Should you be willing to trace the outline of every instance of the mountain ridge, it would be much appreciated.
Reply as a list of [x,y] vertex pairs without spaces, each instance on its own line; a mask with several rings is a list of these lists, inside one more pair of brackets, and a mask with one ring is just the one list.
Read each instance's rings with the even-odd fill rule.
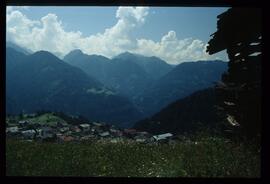
[[169,72],[162,77],[147,88],[145,89],[143,93],[137,95],[135,98],[136,105],[142,107],[144,112],[148,115],[152,115],[168,105],[174,101],[187,96],[198,90],[213,86],[213,83],[219,81],[222,73],[226,71],[227,67],[227,63],[220,61],[200,61],[196,62],[188,62],[180,64],[175,67]]
[[[31,112],[39,110],[49,110],[66,112],[69,114],[80,114],[88,118],[95,120],[105,121],[109,123],[115,123],[119,122],[120,126],[130,126],[130,123],[140,117],[140,114],[128,99],[120,96],[116,93],[108,89],[96,79],[92,78],[86,74],[81,69],[72,66],[61,60],[52,54],[46,51],[40,51],[28,56],[26,55],[22,58],[17,58],[16,62],[15,61],[16,57],[17,51],[7,48],[7,61],[6,92],[8,101],[6,110],[10,113],[14,112],[19,113],[23,110],[26,112]],[[16,64],[9,65],[11,60]],[[21,63],[18,66],[16,63]]]
[[141,131],[145,131],[156,134],[159,134],[167,132],[171,132],[176,134],[183,133],[194,132],[202,128],[206,128],[215,129],[222,128],[223,124],[221,123],[225,115],[219,112],[217,108],[217,96],[214,88],[208,88],[201,90],[197,91],[186,97],[178,100],[170,104],[156,113],[152,116],[136,122],[133,128],[137,129]]
[[[174,66],[168,68],[166,62],[154,56],[148,57],[127,52],[121,54],[111,59],[105,57],[100,55],[90,55],[84,54],[81,50],[76,49],[67,54],[62,60],[53,54],[47,51],[38,51],[29,55],[24,55],[16,50],[14,55],[14,49],[7,48],[7,55],[9,55],[9,63],[6,70],[10,73],[12,66],[17,73],[17,78],[29,77],[27,79],[37,85],[39,82],[31,79],[41,75],[47,76],[47,80],[51,80],[53,82],[48,84],[47,90],[42,86],[40,91],[46,91],[51,94],[50,98],[45,100],[47,104],[54,98],[56,93],[62,93],[66,90],[71,94],[76,94],[84,98],[88,95],[97,95],[101,103],[105,106],[108,98],[118,104],[117,100],[111,98],[118,95],[117,99],[123,104],[123,108],[118,105],[117,109],[129,109],[134,112],[135,116],[126,117],[125,121],[129,119],[133,122],[143,118],[150,117],[171,103],[175,101],[186,97],[198,90],[209,87],[219,80],[221,75],[226,69],[227,63],[218,60],[210,61],[203,61],[187,62]],[[163,68],[163,66],[167,67],[164,72],[160,77],[155,79],[145,68],[155,66]],[[20,62],[14,63],[14,57],[20,57],[23,63],[28,63],[28,67],[33,69],[29,72],[25,66],[15,67]],[[10,94],[8,97],[8,104],[20,104]],[[25,90],[21,84],[17,82],[14,78],[11,84],[16,84]],[[70,89],[64,87],[64,81],[70,86]],[[75,112],[78,113],[80,108],[78,103]],[[61,77],[67,77],[69,80],[61,80]],[[35,74],[30,77],[29,74],[34,72],[37,70]],[[67,72],[71,66],[73,72]],[[61,103],[65,105],[63,95]],[[101,112],[96,112],[96,115],[101,116]],[[114,112],[107,108],[107,112]],[[154,65],[161,62],[163,65]],[[42,77],[40,81],[46,81]],[[25,91],[23,95],[28,95]],[[46,97],[46,92],[42,94]],[[93,104],[90,109],[94,109]],[[30,57],[31,62],[27,61]],[[84,108],[88,105],[82,105]],[[125,102],[130,105],[124,105]],[[79,82],[75,81],[80,78]],[[32,86],[28,82],[27,85]],[[13,92],[9,92],[14,96]],[[104,99],[100,99],[102,95]],[[87,113],[85,110],[83,115]],[[8,53],[13,51],[13,54]],[[58,95],[57,99],[61,98]],[[150,64],[148,67],[146,63]]]
[[27,55],[31,54],[34,52],[32,50],[25,48],[22,47],[15,43],[10,41],[6,41],[6,49],[7,47],[15,49],[17,51]]

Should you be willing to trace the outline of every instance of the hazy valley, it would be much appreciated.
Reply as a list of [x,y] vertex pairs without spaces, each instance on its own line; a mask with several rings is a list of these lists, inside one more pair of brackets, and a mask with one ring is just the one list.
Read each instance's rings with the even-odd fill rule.
[[63,60],[46,51],[40,51],[29,55],[27,50],[8,43],[6,53],[7,58],[6,67],[6,89],[7,99],[6,108],[8,114],[31,113],[42,110],[62,112],[72,115],[81,115],[93,121],[102,121],[122,127],[132,127],[134,123],[145,118],[153,115],[171,103],[187,96],[198,90],[204,89],[213,86],[215,82],[219,81],[221,75],[227,68],[226,62],[218,61],[203,61],[183,63],[176,66],[170,65],[164,61],[156,57],[147,57],[126,52],[111,59],[101,56],[84,54],[79,50],[75,50],[66,55]]

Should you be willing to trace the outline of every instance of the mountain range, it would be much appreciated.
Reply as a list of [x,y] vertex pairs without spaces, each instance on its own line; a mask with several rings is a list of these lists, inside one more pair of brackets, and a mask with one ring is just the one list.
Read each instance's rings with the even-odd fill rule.
[[135,121],[140,118],[140,114],[131,102],[126,98],[117,94],[117,92],[107,88],[97,80],[87,75],[80,69],[67,64],[50,53],[46,51],[39,51],[29,55],[25,55],[11,48],[6,48],[6,109],[8,113],[14,114],[22,112],[22,111],[28,113],[43,110],[60,111],[76,115],[81,115],[95,121],[104,121],[108,123],[116,123],[120,126],[130,126],[131,121]]
[[186,62],[175,66],[169,64],[163,60],[156,57],[148,57],[127,52],[118,55],[111,59],[105,57],[100,55],[88,55],[77,49],[70,52],[62,60],[51,53],[46,51],[39,51],[34,53],[30,53],[25,49],[14,44],[6,44],[6,105],[7,113],[11,113],[30,112],[40,110],[62,111],[71,114],[84,116],[91,120],[99,121],[103,121],[123,127],[132,127],[134,123],[147,117],[150,117],[175,101],[188,96],[194,92],[212,86],[214,82],[219,81],[222,73],[227,70],[227,63],[220,61],[206,61]]
[[83,70],[89,75],[94,77],[106,85],[117,91],[121,94],[129,98],[141,113],[146,117],[152,115],[176,100],[185,97],[198,90],[212,86],[214,82],[219,81],[222,73],[227,70],[227,63],[218,60],[210,61],[185,62],[176,66],[171,65],[156,57],[147,57],[136,54],[132,54],[128,52],[123,53],[111,59],[102,56],[94,55],[88,55],[79,50],[72,51],[64,57],[64,61]]
[[144,90],[144,93],[136,96],[134,102],[136,106],[140,106],[142,111],[148,116],[152,115],[176,100],[183,98],[191,94],[196,91],[201,90],[213,86],[213,84],[221,79],[221,74],[227,70],[227,63],[217,60],[212,61],[205,61],[187,62],[180,64],[175,67],[169,72],[158,80],[154,82]]
[[163,75],[170,71],[173,67],[162,60],[158,58],[154,57],[147,57],[133,54],[126,52],[119,55],[111,59],[98,55],[88,55],[79,50],[74,50],[65,56],[63,60],[72,65],[80,68],[89,75],[94,77],[103,83],[103,84],[116,90],[121,94],[131,99],[138,94],[141,94],[144,90],[148,86]]

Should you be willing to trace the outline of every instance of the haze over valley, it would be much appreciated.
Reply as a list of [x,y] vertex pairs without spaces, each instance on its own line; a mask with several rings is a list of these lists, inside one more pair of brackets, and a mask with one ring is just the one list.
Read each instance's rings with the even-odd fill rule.
[[65,56],[63,61],[48,51],[40,51],[30,54],[27,50],[16,45],[8,42],[6,53],[7,59],[6,66],[7,76],[6,74],[7,86],[6,90],[7,96],[7,113],[13,114],[26,113],[31,113],[42,110],[59,111],[74,115],[80,115],[88,118],[94,121],[103,121],[123,127],[130,127],[137,121],[152,115],[176,100],[187,96],[198,90],[206,88],[211,86],[220,79],[220,75],[226,70],[226,62],[218,61],[202,61],[182,63],[176,66],[168,64],[157,57],[148,57],[127,52],[121,54],[111,59],[98,55],[88,55],[79,50],[72,51]]

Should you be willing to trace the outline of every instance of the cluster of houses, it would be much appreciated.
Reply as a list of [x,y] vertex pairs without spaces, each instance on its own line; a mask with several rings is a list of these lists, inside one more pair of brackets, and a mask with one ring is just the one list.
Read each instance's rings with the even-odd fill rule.
[[16,126],[7,126],[6,131],[7,137],[15,137],[19,139],[23,139],[31,141],[33,140],[42,141],[64,142],[77,141],[89,141],[102,140],[106,139],[114,143],[125,140],[132,140],[141,143],[147,143],[168,142],[173,141],[174,137],[173,134],[169,133],[157,135],[152,135],[148,132],[138,131],[134,129],[121,129],[117,128],[112,125],[109,125],[95,122],[91,123],[86,123],[75,125],[60,122],[56,122],[53,124],[47,125],[40,125],[42,124],[22,120],[17,122]]

